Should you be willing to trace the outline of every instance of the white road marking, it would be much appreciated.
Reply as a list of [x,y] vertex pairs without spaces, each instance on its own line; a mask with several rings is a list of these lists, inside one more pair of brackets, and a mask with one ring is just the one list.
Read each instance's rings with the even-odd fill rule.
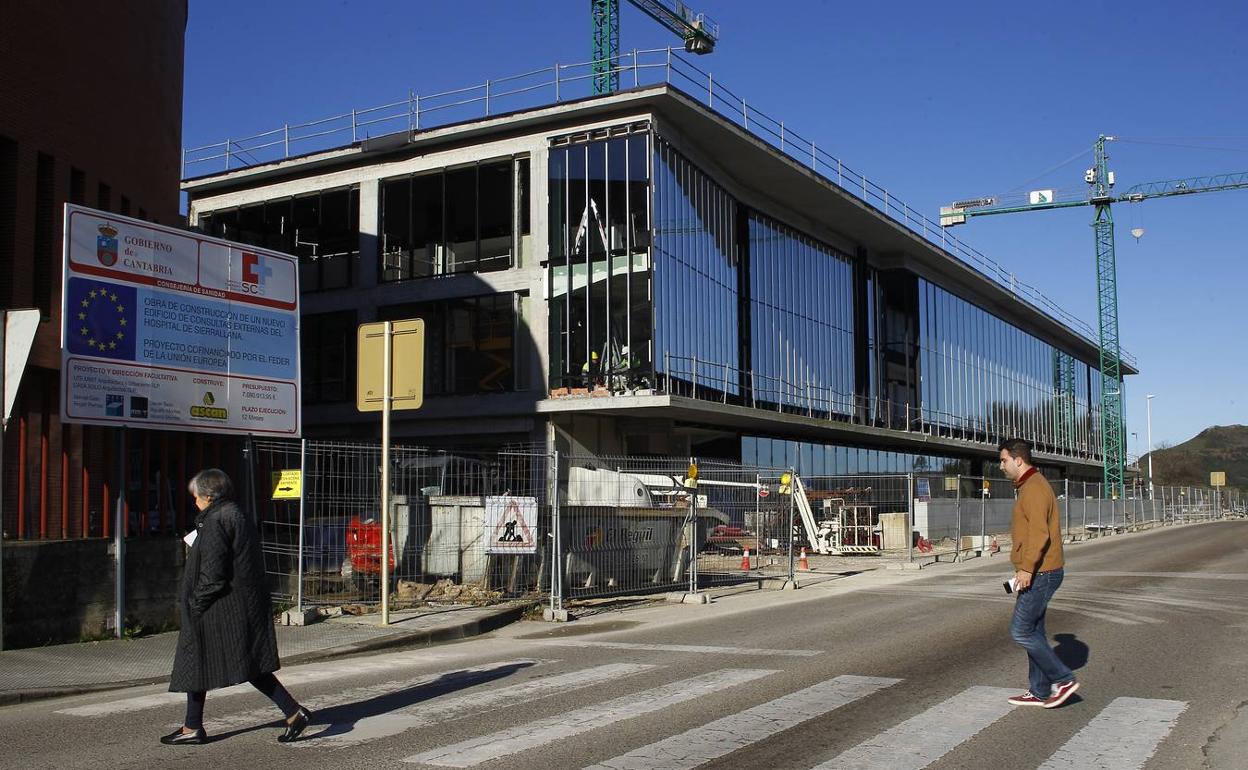
[[[288,745],[300,748],[334,748],[351,746],[395,735],[410,729],[431,725],[494,709],[512,706],[595,685],[656,668],[657,665],[617,663],[536,679],[500,688],[442,697],[388,713],[366,716],[356,721],[335,723],[315,733],[307,733],[305,739]],[[399,688],[391,683],[390,691]],[[340,696],[339,703],[348,700]]]
[[1135,770],[1143,767],[1186,708],[1188,703],[1178,701],[1121,697],[1115,699],[1043,764],[1039,770]]
[[1018,691],[994,687],[974,686],[818,766],[813,770],[922,770],[1014,709],[1006,699]]
[[[415,651],[410,653],[388,654],[364,658],[307,664],[279,671],[277,675],[280,681],[289,688],[304,684],[340,678],[359,679],[362,675],[381,674],[398,669],[408,669],[414,665],[461,659],[469,656],[469,652],[449,653],[431,653],[427,651]],[[54,713],[85,717],[99,717],[185,703],[186,697],[184,693],[164,692],[115,700],[58,710]],[[252,693],[255,689],[246,683],[212,691],[209,698],[214,701],[223,697]]]
[[777,673],[772,670],[742,669],[726,669],[694,677],[533,722],[406,757],[403,762],[453,767],[467,767],[587,732],[602,727],[650,713],[730,687]]
[[844,675],[818,684],[652,744],[592,766],[585,770],[689,770],[726,755],[843,706],[901,681],[897,679]]
[[[486,681],[491,681],[490,673],[502,673],[504,669],[513,669],[506,674],[533,666],[557,661],[533,659],[518,659],[493,662],[476,666],[449,669],[396,681],[392,680],[373,685],[354,688],[317,697],[300,699],[301,705],[313,712],[323,709],[359,703],[371,699],[388,697],[407,690],[438,684],[458,689],[467,688]],[[210,735],[218,735],[232,730],[275,722],[280,716],[280,712],[269,703],[264,707],[236,713],[207,721],[203,726]],[[209,702],[214,698],[210,692]]]
[[684,645],[632,643],[601,641],[551,639],[534,641],[535,644],[582,648],[590,647],[614,649],[671,652],[685,652],[703,654],[729,654],[759,656],[777,656],[810,657],[820,655],[824,651],[814,650],[794,650],[749,648],[705,645]]

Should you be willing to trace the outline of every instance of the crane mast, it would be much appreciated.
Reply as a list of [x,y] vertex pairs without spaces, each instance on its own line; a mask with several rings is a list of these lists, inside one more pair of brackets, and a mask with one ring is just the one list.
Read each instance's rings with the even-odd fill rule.
[[[591,0],[593,89],[595,94],[611,93],[618,90],[619,24],[619,0]],[[679,0],[628,0],[635,6],[678,36],[684,41],[685,50],[697,54],[712,53],[719,36],[719,26],[703,14],[694,12]]]
[[[965,201],[942,208],[940,222],[944,228],[964,224],[969,217],[1092,205],[1095,209],[1093,223],[1096,266],[1100,373],[1101,377],[1101,435],[1105,491],[1109,497],[1122,497],[1124,490],[1125,440],[1113,218],[1112,203],[1141,201],[1154,198],[1248,188],[1248,172],[1153,182],[1134,186],[1121,195],[1113,195],[1114,173],[1109,168],[1105,144],[1117,138],[1100,134],[1094,146],[1094,165],[1085,172],[1084,180],[1089,186],[1088,197],[1060,200],[1050,191],[1032,191],[1028,205],[999,205],[995,198],[988,197]],[[1055,434],[1059,439],[1066,435],[1065,425],[1073,422],[1073,360],[1068,361],[1070,372],[1062,368],[1065,354],[1055,357],[1055,396],[1058,400],[1059,428]],[[1071,414],[1069,420],[1066,413],[1069,402]]]

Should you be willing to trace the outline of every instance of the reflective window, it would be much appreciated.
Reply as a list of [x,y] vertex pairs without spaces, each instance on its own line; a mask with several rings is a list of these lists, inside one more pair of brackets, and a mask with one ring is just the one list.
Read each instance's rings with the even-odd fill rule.
[[736,239],[736,203],[726,192],[660,137],[654,155],[654,245],[656,370],[701,392],[740,393],[740,349],[738,309],[738,245]]
[[1099,374],[1097,368],[1033,336],[928,281],[920,279],[921,354],[923,421],[940,433],[966,435],[990,441],[1000,437],[1017,436],[1033,441],[1042,451],[1099,455]]
[[751,363],[755,400],[769,404],[810,407],[812,412],[852,414],[854,385],[853,346],[853,270],[847,258],[834,250],[772,220],[751,213],[749,224]]
[[649,227],[649,136],[646,124],[614,128],[607,139],[580,138],[559,140],[551,149],[549,170],[550,242],[548,305],[550,316],[550,387],[577,387],[627,390],[649,387],[653,381],[654,300]]

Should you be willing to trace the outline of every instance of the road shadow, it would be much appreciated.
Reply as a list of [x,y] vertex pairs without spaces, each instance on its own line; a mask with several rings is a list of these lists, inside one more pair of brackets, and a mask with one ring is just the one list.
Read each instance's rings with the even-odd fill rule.
[[[503,679],[525,668],[535,665],[536,661],[527,660],[507,663],[490,668],[479,668],[446,673],[431,681],[362,700],[312,710],[310,725],[329,725],[325,729],[306,736],[300,742],[345,735],[351,732],[357,723],[368,718],[383,716],[440,696],[488,682]],[[253,725],[212,736],[210,742],[222,741],[235,736],[270,727],[282,727],[285,721],[279,718],[267,723]]]
[[1089,647],[1070,633],[1056,634],[1054,638],[1057,644],[1054,650],[1058,658],[1068,667],[1072,670],[1077,670],[1085,666],[1089,658]]

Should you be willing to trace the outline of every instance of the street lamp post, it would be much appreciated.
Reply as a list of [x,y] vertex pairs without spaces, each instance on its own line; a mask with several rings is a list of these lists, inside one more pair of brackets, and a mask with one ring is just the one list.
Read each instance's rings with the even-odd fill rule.
[[1151,435],[1151,402],[1154,397],[1154,393],[1146,395],[1147,413],[1147,432],[1149,461],[1148,466],[1149,488],[1149,496],[1150,500],[1154,499],[1153,462],[1153,447]]

